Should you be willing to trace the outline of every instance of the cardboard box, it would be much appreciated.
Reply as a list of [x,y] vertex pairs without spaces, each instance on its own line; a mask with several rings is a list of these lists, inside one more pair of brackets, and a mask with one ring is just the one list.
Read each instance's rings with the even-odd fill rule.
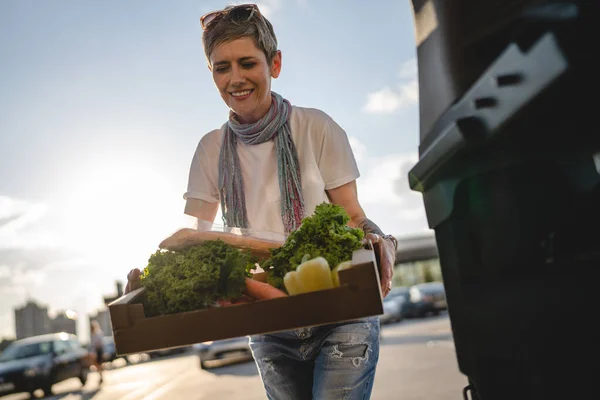
[[340,286],[332,289],[251,303],[145,318],[143,305],[138,303],[145,292],[143,287],[125,295],[109,304],[109,309],[117,355],[124,355],[190,345],[198,343],[263,333],[268,333],[350,320],[383,314],[383,306],[378,269],[373,251],[361,249],[354,252],[352,259],[353,267],[339,272]]

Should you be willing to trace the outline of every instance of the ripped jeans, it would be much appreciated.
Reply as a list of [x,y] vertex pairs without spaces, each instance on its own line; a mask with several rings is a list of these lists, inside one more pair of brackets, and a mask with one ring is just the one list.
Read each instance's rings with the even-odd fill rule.
[[322,326],[311,327],[271,334],[250,336],[250,345],[269,400],[339,400],[370,399],[377,362],[379,357],[379,335],[380,329],[378,316],[364,319]]

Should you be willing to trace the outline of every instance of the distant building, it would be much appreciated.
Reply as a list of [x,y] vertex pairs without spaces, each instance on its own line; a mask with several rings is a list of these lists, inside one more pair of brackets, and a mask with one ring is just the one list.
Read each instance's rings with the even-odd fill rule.
[[15,309],[15,316],[16,338],[21,339],[44,334],[51,333],[51,328],[50,319],[48,315],[48,308],[39,305],[30,299],[24,307]]
[[104,296],[104,301],[105,305],[107,305],[115,300],[119,298],[123,295],[123,283],[119,281],[115,282],[116,291],[116,295],[110,296]]
[[434,233],[430,233],[426,234],[418,235],[397,238],[398,242],[396,257],[396,264],[399,264],[424,260],[435,259],[439,257],[436,239]]
[[69,333],[77,335],[76,331],[77,321],[77,314],[70,310],[66,310],[68,311],[59,312],[56,317],[52,319],[50,324],[52,333],[56,333],[63,332]]
[[112,325],[110,319],[110,315],[108,309],[108,304],[115,300],[119,298],[123,295],[123,283],[119,281],[116,281],[115,286],[116,290],[116,294],[109,296],[104,296],[103,298],[106,308],[98,311],[95,315],[89,315],[90,329],[91,329],[91,323],[94,319],[98,322],[102,330],[106,336],[112,336]]

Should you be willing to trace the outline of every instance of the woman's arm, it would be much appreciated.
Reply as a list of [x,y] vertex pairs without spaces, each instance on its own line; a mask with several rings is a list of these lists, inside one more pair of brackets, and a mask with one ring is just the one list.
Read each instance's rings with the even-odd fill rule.
[[361,228],[365,233],[365,239],[371,240],[375,248],[380,264],[380,273],[382,292],[384,297],[388,294],[391,289],[393,272],[393,268],[395,263],[396,249],[396,244],[395,239],[383,233],[379,227],[372,221],[368,219],[358,200],[356,180],[326,192],[331,203],[338,205],[344,208],[350,218],[349,226]]

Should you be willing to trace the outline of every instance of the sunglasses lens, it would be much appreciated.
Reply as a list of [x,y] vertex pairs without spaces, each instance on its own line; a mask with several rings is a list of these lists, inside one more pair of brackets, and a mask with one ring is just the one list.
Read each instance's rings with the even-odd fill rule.
[[201,24],[203,29],[206,30],[212,22],[216,19],[221,16],[227,16],[232,22],[237,23],[243,23],[247,22],[252,18],[254,14],[258,9],[255,5],[242,5],[226,10],[216,11],[209,13],[205,15],[201,18]]
[[233,9],[229,12],[229,16],[232,21],[237,23],[241,23],[246,22],[251,19],[254,13],[254,8],[249,6],[247,7],[240,7]]
[[202,29],[206,29],[210,23],[214,21],[214,19],[220,14],[216,12],[215,12],[205,15],[201,21],[202,25]]

